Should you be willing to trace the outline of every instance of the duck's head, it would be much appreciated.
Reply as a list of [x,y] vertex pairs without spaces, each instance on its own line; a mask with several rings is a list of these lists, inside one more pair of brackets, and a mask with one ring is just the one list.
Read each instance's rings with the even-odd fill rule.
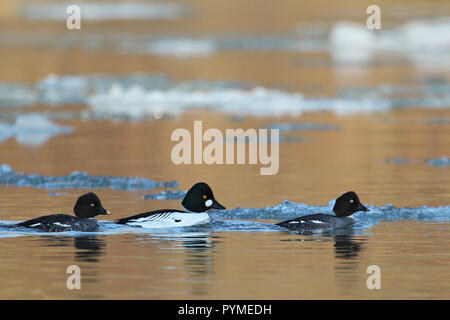
[[183,207],[187,210],[193,212],[204,212],[211,209],[225,209],[214,197],[213,193],[210,187],[205,182],[201,182],[194,185],[187,193],[182,202]]
[[336,200],[335,204],[333,208],[334,213],[339,217],[344,217],[349,216],[356,212],[361,211],[369,211],[365,206],[361,204],[358,196],[354,191],[350,191],[345,193],[338,198]]
[[79,197],[74,207],[74,214],[79,218],[90,218],[94,217],[98,215],[110,215],[111,213],[103,207],[100,200],[96,194],[90,192]]

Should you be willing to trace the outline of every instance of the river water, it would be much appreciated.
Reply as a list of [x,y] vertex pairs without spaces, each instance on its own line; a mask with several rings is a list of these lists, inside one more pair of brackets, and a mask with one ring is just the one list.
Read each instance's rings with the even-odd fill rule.
[[[307,5],[292,1],[181,1],[177,7],[129,7],[131,20],[116,19],[122,13],[112,7],[100,7],[102,15],[82,20],[82,30],[68,31],[63,18],[52,18],[53,7],[34,8],[34,2],[6,0],[0,10],[0,253],[0,297],[4,299],[415,299],[450,299],[449,265],[450,261],[450,129],[449,8],[445,1],[399,1],[396,6],[382,0],[383,30],[373,38],[366,28],[348,22],[365,23],[367,2],[318,1]],[[175,165],[171,159],[171,132],[180,127],[193,132],[194,120],[201,120],[204,129],[215,128],[225,134],[226,129],[280,128],[279,172],[274,175],[260,175],[261,165]],[[115,219],[162,208],[181,209],[181,198],[145,200],[144,196],[170,191],[184,191],[200,180],[207,182],[226,211],[210,211],[212,222],[203,226],[160,230],[129,228],[113,224]],[[8,228],[7,224],[53,213],[71,214],[76,197],[88,191],[94,191],[113,215],[100,218],[100,231],[93,233],[40,233]],[[274,225],[278,221],[317,212],[330,213],[334,198],[353,189],[370,211],[356,214],[353,228],[302,234],[290,233]],[[67,266],[78,265],[81,271],[81,290],[70,290],[66,288]],[[377,265],[381,272],[381,289],[369,290],[367,267]]]

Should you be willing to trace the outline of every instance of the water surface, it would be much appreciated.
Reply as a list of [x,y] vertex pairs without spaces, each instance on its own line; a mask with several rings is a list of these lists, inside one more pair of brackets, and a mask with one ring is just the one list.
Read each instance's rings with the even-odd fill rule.
[[[321,1],[309,4],[292,1],[229,1],[225,2],[181,1],[182,7],[168,7],[155,19],[122,21],[103,19],[84,23],[80,32],[68,32],[63,20],[37,19],[30,1],[7,1],[0,11],[0,196],[0,298],[9,299],[356,299],[450,299],[449,263],[450,175],[450,87],[448,25],[449,8],[445,1],[382,3],[383,30],[373,41],[355,25],[339,24],[342,20],[363,23],[368,2]],[[260,176],[260,165],[174,165],[171,160],[171,134],[175,128],[193,129],[194,120],[203,120],[203,129],[254,128],[281,128],[280,171],[274,176]],[[164,195],[179,195],[199,180],[210,184],[217,199],[229,210],[211,212],[213,223],[199,227],[155,231],[115,226],[111,221],[137,213],[163,208],[181,209],[180,199],[166,199]],[[113,215],[102,218],[100,232],[47,234],[7,228],[6,224],[52,213],[71,213],[76,197],[87,191],[95,191]],[[355,214],[354,228],[302,234],[287,232],[273,225],[278,221],[316,212],[331,213],[332,200],[348,190],[357,191],[369,212]],[[81,267],[82,290],[67,290],[67,267],[74,264]],[[381,290],[367,290],[367,266],[378,265],[381,269]],[[410,30],[420,30],[424,36],[409,38]],[[367,46],[352,46],[357,35]],[[161,200],[147,196],[163,192]],[[118,14],[114,10],[106,12],[110,17]]]

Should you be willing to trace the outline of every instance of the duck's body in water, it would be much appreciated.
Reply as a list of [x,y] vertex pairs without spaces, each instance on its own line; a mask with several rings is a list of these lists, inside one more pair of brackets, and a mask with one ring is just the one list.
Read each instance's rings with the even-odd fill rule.
[[210,222],[210,219],[207,211],[211,209],[225,209],[214,197],[212,190],[206,183],[201,182],[194,185],[187,193],[182,202],[183,207],[189,211],[185,211],[174,209],[165,209],[148,212],[117,220],[116,223],[121,224],[138,227],[149,228],[162,228],[183,227],[204,224]]
[[330,229],[346,227],[350,226],[354,224],[353,213],[360,211],[369,211],[366,207],[361,204],[358,196],[354,191],[349,191],[337,198],[333,210],[335,215],[320,213],[308,215],[280,222],[275,225],[277,225],[290,230],[297,231],[303,231],[325,229]]
[[43,216],[22,222],[15,225],[11,225],[12,228],[14,226],[28,228],[45,232],[85,231],[89,232],[97,230],[99,226],[98,223],[94,217],[98,215],[107,215],[111,213],[105,209],[104,209],[98,196],[93,193],[88,193],[79,197],[74,207],[74,216],[63,214],[56,214]]

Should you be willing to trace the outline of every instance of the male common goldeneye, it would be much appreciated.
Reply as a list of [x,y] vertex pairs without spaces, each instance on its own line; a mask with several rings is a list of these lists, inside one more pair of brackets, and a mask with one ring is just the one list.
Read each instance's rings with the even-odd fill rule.
[[173,209],[165,209],[148,212],[117,220],[115,223],[147,228],[160,228],[183,227],[207,223],[210,221],[209,215],[205,212],[211,209],[226,209],[214,197],[212,190],[206,183],[201,182],[194,185],[186,194],[182,202],[183,207],[189,212]]
[[337,198],[333,210],[336,216],[321,213],[308,215],[284,221],[276,224],[279,226],[289,229],[289,230],[300,231],[337,228],[346,227],[351,225],[355,222],[351,216],[354,212],[363,211],[369,211],[366,207],[361,204],[359,198],[355,192],[349,191]]
[[79,197],[75,205],[73,210],[76,217],[74,216],[63,214],[56,214],[44,216],[18,223],[16,226],[29,228],[46,232],[82,231],[92,232],[98,230],[98,224],[94,217],[98,215],[108,215],[111,213],[105,209],[104,209],[98,196],[91,192]]

